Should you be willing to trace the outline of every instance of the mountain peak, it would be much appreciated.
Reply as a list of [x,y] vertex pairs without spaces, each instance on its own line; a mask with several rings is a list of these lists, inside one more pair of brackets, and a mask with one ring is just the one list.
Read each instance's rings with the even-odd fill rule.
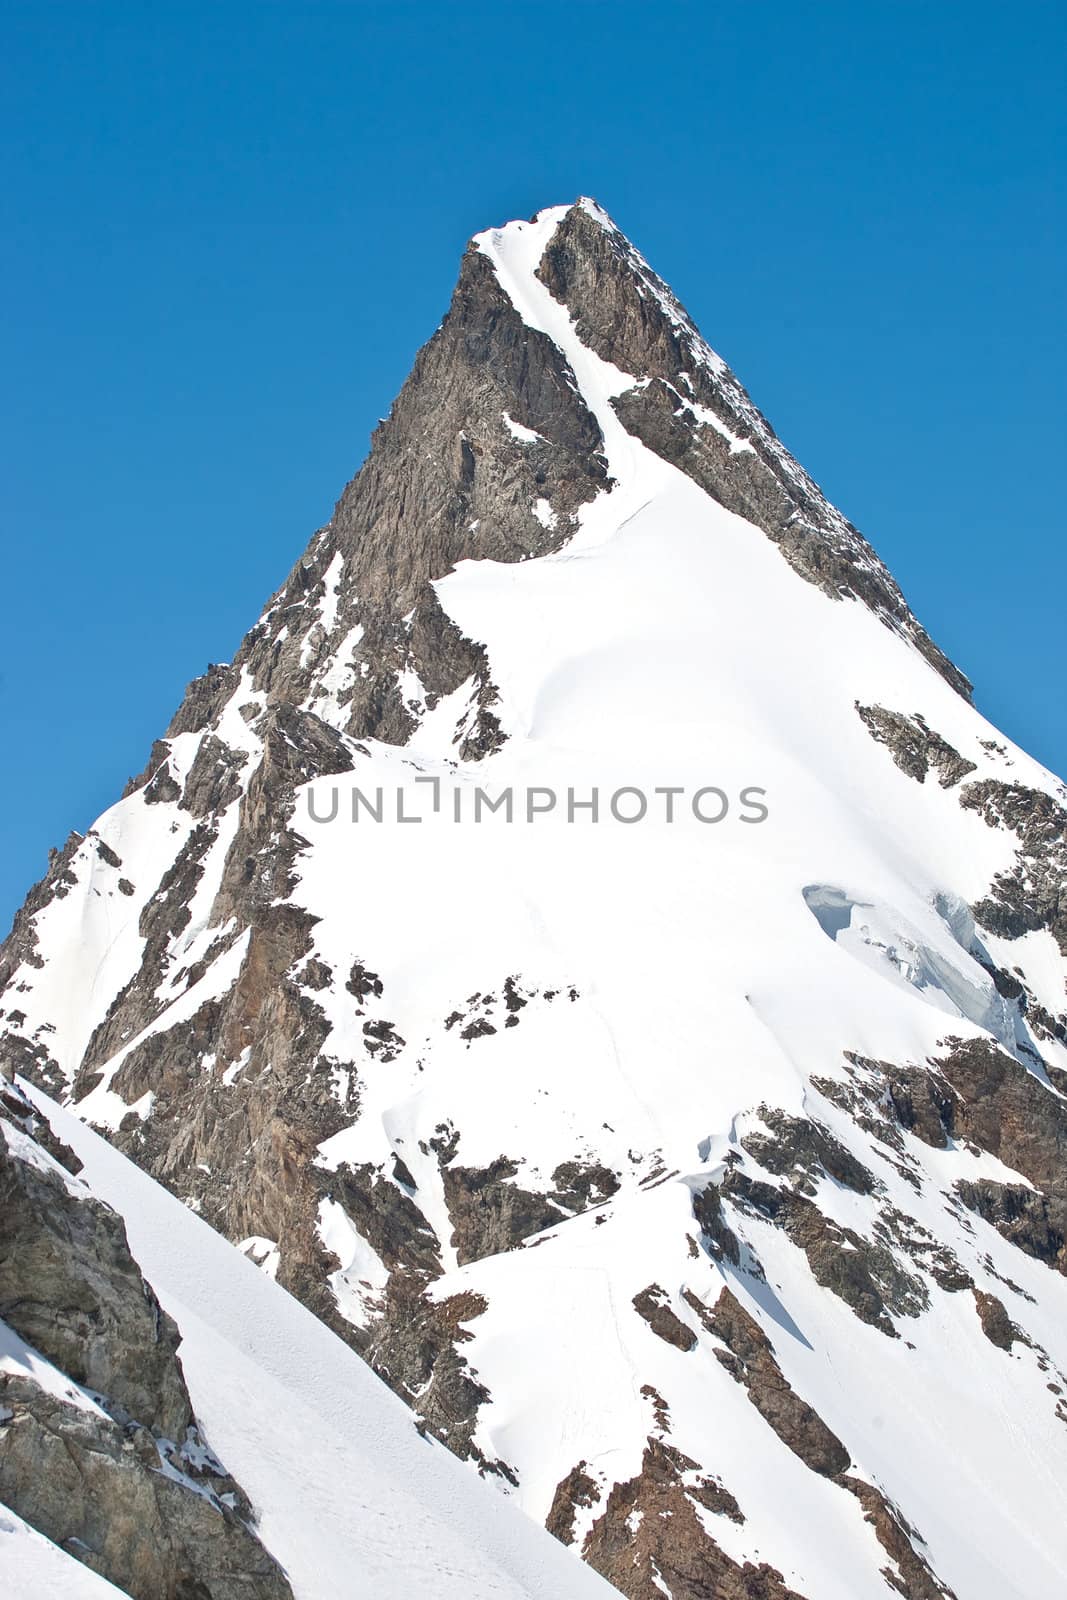
[[756,1593],[773,1600],[880,1600],[888,1584],[919,1600],[1056,1593],[1057,1486],[1067,1470],[1066,1089],[1067,790],[986,724],[873,551],[799,466],[664,282],[598,208],[582,200],[475,236],[443,322],[423,349],[360,469],[230,663],[197,680],[125,797],[55,857],[0,955],[2,1063],[54,1091],[277,1279],[374,1367],[431,1432],[635,1600]]
[[497,227],[483,230],[474,236],[473,242],[512,230],[534,226],[543,227],[556,227],[573,212],[581,212],[607,231],[617,233],[621,231],[607,212],[596,200],[588,196],[578,196],[574,201],[542,208],[527,219],[514,219]]
[[[574,370],[589,370],[591,356],[614,370],[601,395],[629,435],[685,473],[717,501],[762,529],[801,576],[819,586],[831,597],[857,600],[912,642],[941,675],[968,699],[972,689],[964,674],[945,657],[912,614],[891,575],[855,527],[836,510],[783,445],[721,356],[711,348],[676,295],[596,202],[582,197],[570,206],[547,208],[532,219],[476,235],[471,247],[491,260],[498,280],[526,328],[547,334]],[[564,311],[562,318],[547,307],[540,285]],[[588,401],[586,381],[576,387]],[[611,431],[600,409],[598,422]]]
[[[404,685],[413,673],[432,699],[471,683],[475,710],[465,717],[458,745],[463,755],[486,755],[501,746],[498,696],[479,646],[443,614],[435,586],[465,560],[519,563],[560,550],[573,540],[598,497],[620,495],[637,449],[684,475],[713,500],[763,532],[797,573],[832,599],[861,604],[907,641],[966,698],[971,686],[915,620],[891,576],[856,529],[840,515],[784,447],[721,357],[707,344],[676,296],[596,202],[585,197],[475,235],[464,257],[450,307],[373,439],[367,460],[241,647],[232,667],[195,684],[167,733],[198,729],[217,714],[245,669],[271,700],[301,706],[346,735],[404,743],[418,724]],[[358,646],[358,676],[340,666]]]

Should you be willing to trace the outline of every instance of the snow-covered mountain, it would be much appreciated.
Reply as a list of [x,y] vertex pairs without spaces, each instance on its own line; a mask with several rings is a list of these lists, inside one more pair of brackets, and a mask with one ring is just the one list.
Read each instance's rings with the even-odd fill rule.
[[[450,306],[349,487],[233,660],[196,680],[140,777],[84,838],[73,834],[19,914],[0,963],[8,1067],[73,1107],[361,1352],[433,1434],[634,1600],[751,1598],[1039,1600],[1058,1591],[1067,1529],[1067,790],[987,723],[871,548],[807,478],[666,287],[595,203],[584,200],[474,238]],[[142,1264],[165,1299],[166,1240]]]

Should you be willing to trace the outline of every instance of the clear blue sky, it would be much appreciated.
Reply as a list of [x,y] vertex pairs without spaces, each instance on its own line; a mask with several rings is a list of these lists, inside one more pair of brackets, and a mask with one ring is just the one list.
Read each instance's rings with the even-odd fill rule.
[[1048,765],[1067,770],[1064,694],[1064,202],[1067,10],[1060,4],[709,3],[361,4],[5,1],[0,97],[3,132],[3,612],[0,918],[5,921],[71,827],[84,829],[141,766],[193,674],[230,654],[364,455],[368,435],[446,307],[465,239],[478,229],[587,192],[600,199],[672,285],[796,454],[887,560],[928,629],[975,681],[979,706]]

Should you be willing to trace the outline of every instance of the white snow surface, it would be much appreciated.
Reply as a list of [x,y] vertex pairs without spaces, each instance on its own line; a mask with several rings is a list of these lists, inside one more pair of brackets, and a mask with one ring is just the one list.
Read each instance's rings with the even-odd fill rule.
[[[322,1165],[404,1162],[446,1265],[435,1294],[477,1290],[489,1303],[462,1350],[492,1397],[479,1414],[478,1444],[518,1473],[517,1503],[543,1521],[557,1483],[582,1459],[605,1488],[637,1472],[654,1420],[644,1385],[668,1401],[671,1441],[724,1480],[747,1519],[709,1518],[714,1538],[737,1560],[767,1560],[812,1600],[885,1600],[884,1555],[854,1498],[800,1465],[718,1361],[682,1291],[712,1305],[725,1281],[766,1331],[786,1377],[847,1444],[855,1474],[879,1485],[921,1535],[932,1566],[961,1600],[1041,1600],[1059,1591],[1067,1554],[1067,1431],[1049,1387],[1067,1368],[1067,1281],[947,1204],[958,1178],[1026,1181],[990,1156],[907,1141],[920,1190],[810,1080],[845,1078],[844,1052],[898,1064],[927,1062],[947,1036],[994,1039],[1029,1063],[1027,1030],[997,994],[979,956],[1016,968],[1050,1012],[1064,1009],[1064,960],[1047,932],[1012,941],[977,934],[965,911],[1013,861],[1015,844],[930,777],[921,785],[899,771],[856,714],[856,701],[923,717],[985,776],[1064,796],[1063,784],[993,730],[905,639],[856,602],[835,602],[794,573],[769,540],[624,431],[609,401],[638,382],[582,346],[567,313],[533,274],[564,206],[477,238],[522,319],[558,344],[602,430],[613,487],[580,511],[578,532],[555,554],[514,564],[467,560],[435,585],[444,611],[486,651],[507,743],[488,762],[459,763],[456,730],[472,712],[469,685],[427,710],[406,748],[352,744],[354,772],[310,784],[298,799],[297,903],[316,916],[314,953],[335,977],[316,997],[331,1028],[323,1052],[358,1075],[361,1115],[320,1149]],[[447,1595],[569,1594],[571,1560],[412,1428],[409,1416],[346,1349],[264,1276],[63,1112],[58,1131],[84,1156],[91,1185],[126,1214],[135,1254],[184,1333],[183,1362],[211,1442],[260,1507],[263,1534],[303,1597],[352,1592],[328,1586],[360,1556],[388,1596],[422,1577]],[[738,1231],[766,1268],[767,1282],[691,1251],[693,1193],[715,1179],[764,1104],[822,1121],[886,1186],[879,1198],[820,1183],[818,1205],[866,1237],[886,1203],[946,1244],[1049,1358],[1018,1342],[1009,1355],[984,1339],[970,1293],[946,1294],[925,1274],[931,1304],[888,1338],[815,1283],[805,1257],[781,1231],[748,1218]],[[74,862],[76,884],[37,918],[46,967],[17,974],[27,1037],[40,1037],[68,1072],[142,954],[137,918],[190,828],[188,813],[132,795],[97,823],[136,888],[126,897],[88,838]],[[457,1129],[463,1166],[514,1159],[520,1186],[548,1192],[560,1162],[596,1160],[620,1176],[614,1198],[505,1254],[458,1266],[437,1156],[428,1143],[443,1124]],[[319,1220],[342,1265],[332,1284],[342,1313],[364,1326],[382,1284],[381,1262],[332,1201]],[[389,1063],[370,1058],[346,977],[357,956],[383,980],[381,1009],[406,1043]],[[630,1308],[633,1295],[655,1281],[699,1340],[691,1354],[664,1344]],[[233,983],[243,951],[236,942],[210,965],[193,995],[164,996],[155,1032]],[[213,850],[175,972],[208,947],[225,838]],[[339,695],[358,669],[358,627],[334,651],[312,710],[343,727]],[[418,826],[349,821],[349,785],[403,797]],[[127,1109],[108,1087],[118,1055],[81,1111],[113,1127]],[[517,819],[471,820],[476,789],[516,795]],[[631,825],[611,818],[609,796],[628,786],[650,797],[649,817]],[[698,822],[689,797],[715,785],[730,801],[721,823]],[[256,737],[236,714],[248,686],[233,696],[223,736],[255,760]],[[747,786],[763,791],[768,820],[746,824],[738,798]],[[558,794],[553,811],[520,821],[529,786]],[[528,1001],[507,1029],[501,987],[512,977]],[[466,1041],[446,1017],[486,1018],[496,1032]],[[685,313],[650,274],[646,287],[677,320]],[[285,1241],[256,1240],[253,1254],[276,1265]],[[665,787],[683,790],[674,823],[663,822]],[[198,736],[182,735],[175,762],[187,771]],[[574,1594],[606,1592],[575,1564]],[[601,816],[566,810],[599,790]],[[1064,1046],[1042,1041],[1045,1058],[1067,1070]],[[404,699],[420,707],[422,686],[409,674]]]
[[0,1564],[5,1600],[122,1600],[124,1593],[45,1538],[4,1505],[0,1504]]
[[[132,1253],[181,1331],[180,1359],[203,1435],[254,1503],[258,1534],[288,1574],[296,1600],[405,1600],[424,1592],[447,1600],[605,1600],[615,1591],[441,1447],[417,1434],[411,1413],[338,1338],[239,1252],[74,1116],[30,1089],[58,1135],[82,1158],[87,1187],[124,1216]],[[112,1590],[87,1585],[70,1593],[90,1600]]]
[[515,421],[508,413],[504,411],[502,418],[506,428],[510,434],[517,442],[525,444],[536,443],[544,437],[536,431]]

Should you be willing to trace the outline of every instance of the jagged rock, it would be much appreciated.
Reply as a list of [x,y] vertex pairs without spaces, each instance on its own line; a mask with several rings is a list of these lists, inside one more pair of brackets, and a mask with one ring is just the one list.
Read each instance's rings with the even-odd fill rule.
[[98,1068],[160,1015],[165,1003],[158,994],[169,964],[169,948],[187,926],[190,918],[189,904],[203,875],[205,859],[216,837],[216,831],[204,822],[195,827],[164,874],[154,895],[141,912],[137,929],[144,942],[142,962],[136,973],[115,995],[102,1022],[94,1029],[81,1062],[75,1092],[85,1094],[97,1079]]
[[131,1436],[116,1424],[63,1403],[24,1379],[0,1379],[0,1398],[9,1417],[0,1426],[0,1495],[34,1528],[137,1600],[291,1600],[291,1590],[281,1571],[237,1513],[195,1481],[179,1482],[163,1473],[156,1443],[145,1429]]
[[37,1110],[21,1089],[11,1083],[0,1087],[0,1116],[6,1119],[18,1130],[28,1137],[51,1157],[54,1162],[72,1176],[77,1176],[82,1170],[82,1162],[67,1145],[56,1136],[49,1123]]
[[62,1093],[64,1085],[63,1074],[42,1041],[29,1038],[7,1030],[0,1038],[0,1079],[8,1083],[13,1083],[17,1075],[52,1094]]
[[[256,690],[292,708],[309,692],[329,641],[322,633],[310,654],[288,630],[294,608],[323,595],[325,575],[337,555],[344,556],[343,583],[333,635],[337,640],[362,627],[360,658],[369,668],[345,690],[349,733],[401,744],[414,726],[398,685],[401,671],[412,669],[434,701],[470,680],[478,697],[477,715],[459,750],[464,759],[483,757],[499,744],[500,734],[484,651],[445,615],[430,584],[467,556],[514,562],[555,547],[569,537],[575,511],[607,483],[599,427],[585,405],[566,363],[552,341],[524,325],[499,285],[488,259],[473,246],[466,254],[448,315],[420,355],[387,420],[376,429],[367,463],[340,498],[333,517],[275,597],[266,619],[248,635],[231,666],[213,666],[191,685],[167,735],[206,730],[246,670]],[[538,437],[532,445],[518,443],[503,420],[505,414]],[[531,511],[539,497],[552,506],[555,524],[549,529]]]
[[404,1047],[405,1041],[398,1033],[391,1022],[383,1018],[367,1020],[363,1025],[364,1047],[368,1054],[376,1058],[383,1064],[390,1063]]
[[572,1160],[556,1166],[552,1174],[553,1189],[552,1200],[577,1214],[608,1199],[619,1191],[620,1184],[617,1174],[601,1163]]
[[856,709],[875,741],[887,746],[896,765],[909,776],[922,783],[932,767],[938,772],[941,788],[951,788],[970,772],[976,770],[976,763],[963,758],[948,742],[930,728],[920,712],[911,717],[876,706],[865,706],[856,701]]
[[176,802],[181,797],[181,788],[172,771],[168,760],[164,758],[143,788],[143,798],[146,804],[164,804]]
[[[605,359],[649,382],[627,390],[613,402],[622,424],[650,448],[681,469],[723,505],[761,528],[776,544],[795,571],[834,598],[854,597],[907,636],[956,690],[969,699],[971,686],[962,673],[946,658],[911,615],[893,579],[858,531],[834,510],[788,454],[734,375],[710,355],[681,305],[622,235],[602,228],[588,210],[575,206],[562,218],[537,272],[552,294],[572,312],[580,339]],[[720,425],[691,426],[703,410],[712,414]]]
[[811,1470],[830,1478],[847,1471],[852,1463],[847,1449],[811,1406],[795,1393],[780,1370],[770,1341],[729,1289],[723,1289],[712,1309],[689,1293],[686,1298],[708,1331],[723,1342],[729,1355],[722,1363],[747,1390],[749,1398],[776,1433]]
[[869,1240],[825,1216],[814,1202],[802,1195],[751,1179],[735,1169],[723,1183],[724,1192],[737,1202],[783,1227],[794,1244],[803,1250],[815,1280],[845,1301],[859,1318],[892,1337],[898,1336],[890,1314],[916,1316],[929,1305],[929,1295],[923,1280],[903,1268],[890,1248]]
[[600,1497],[600,1485],[587,1473],[587,1463],[583,1461],[577,1464],[557,1486],[546,1522],[547,1531],[561,1542],[568,1545],[574,1542],[574,1523],[579,1510],[591,1507],[597,1503]]
[[125,1412],[173,1439],[183,1438],[192,1416],[176,1356],[179,1334],[173,1322],[162,1310],[130,1256],[122,1220],[102,1203],[72,1190],[67,1176],[57,1168],[20,1157],[13,1135],[0,1126],[0,1315],[19,1335],[80,1385],[105,1395]]
[[878,1539],[896,1567],[882,1570],[887,1582],[908,1600],[955,1600],[954,1592],[938,1578],[925,1558],[915,1548],[913,1541],[919,1536],[878,1487],[853,1477],[844,1477],[841,1482],[860,1501],[867,1521],[871,1523]]
[[309,713],[285,702],[271,707],[264,715],[261,731],[262,757],[251,776],[239,805],[238,826],[226,857],[221,883],[212,908],[212,922],[219,926],[233,917],[241,927],[291,893],[295,884],[293,863],[305,841],[290,825],[297,789],[312,778],[352,771],[353,755],[337,731]]
[[670,1431],[670,1413],[668,1404],[662,1395],[651,1385],[646,1384],[641,1387],[641,1393],[652,1405],[656,1426],[664,1435]]
[[877,1062],[853,1052],[845,1052],[844,1057],[848,1079],[847,1083],[815,1074],[811,1079],[812,1085],[830,1104],[847,1113],[852,1120],[871,1140],[873,1150],[892,1165],[898,1173],[916,1189],[921,1188],[916,1159],[908,1149],[899,1121],[893,1111],[893,1100],[886,1083],[895,1069],[884,1063]]
[[[822,768],[783,730],[804,779],[834,780],[838,816],[856,847],[825,870],[885,888],[885,925],[929,882],[961,901],[974,883],[945,869],[879,805],[882,785],[951,832],[952,798],[904,785],[857,726],[853,694],[869,731],[915,779],[929,776],[1018,840],[1017,862],[976,910],[987,929],[1060,928],[1063,872],[1059,799],[1007,783],[968,782],[974,767],[936,731],[946,693],[908,654],[912,645],[964,697],[970,687],[925,635],[880,561],[796,464],[665,287],[596,209],[585,203],[554,219],[520,265],[487,234],[468,251],[451,308],[373,442],[369,459],[229,663],[196,679],[117,817],[56,855],[4,948],[3,1071],[66,1087],[118,1124],[111,1138],[230,1239],[270,1244],[248,1252],[371,1362],[435,1437],[533,1502],[572,1459],[549,1518],[628,1593],[687,1600],[786,1595],[785,1579],[758,1564],[764,1507],[746,1507],[749,1566],[719,1549],[713,1519],[741,1512],[707,1467],[717,1461],[715,1419],[686,1416],[686,1457],[667,1436],[684,1400],[670,1385],[710,1371],[709,1346],[748,1389],[743,1444],[821,1473],[822,1538],[864,1508],[887,1553],[887,1583],[922,1598],[943,1592],[888,1491],[911,1511],[906,1475],[876,1487],[849,1476],[849,1456],[870,1460],[859,1419],[836,1435],[786,1382],[774,1352],[773,1295],[800,1325],[827,1290],[879,1331],[930,1340],[921,1316],[938,1295],[997,1283],[972,1206],[1039,1258],[1062,1265],[1063,1144],[1049,1086],[1066,1026],[1026,948],[1018,972],[958,938],[1006,1004],[1002,1018],[1048,1050],[1048,1078],[993,1060],[896,1064],[838,1052],[849,1037],[818,1022],[855,950],[807,952],[799,929],[795,971],[751,970],[741,991],[715,938],[702,982],[696,963],[708,921],[739,914],[733,887],[719,906],[708,875],[689,924],[642,888],[626,911],[634,936],[612,970],[591,938],[573,957],[583,963],[582,1006],[563,961],[578,920],[524,873],[539,948],[512,948],[508,916],[474,928],[431,862],[361,872],[384,836],[323,834],[301,791],[315,777],[373,791],[399,774],[471,776],[467,763],[487,761],[557,703],[596,630],[572,627],[553,594],[524,610],[526,587],[609,568],[632,543],[650,562],[625,598],[634,648],[603,660],[621,756],[642,755],[688,705],[689,649],[709,665],[701,715],[730,715],[714,634],[739,567],[764,575],[749,620],[758,642],[780,585],[811,618],[793,684],[774,683],[811,743],[809,657],[826,656],[848,681],[814,708],[839,740]],[[546,1474],[536,1373],[544,1348],[523,1284],[566,1320],[571,1239],[586,1256],[640,1400],[619,1410],[617,1445],[634,1477],[612,1488],[602,1475],[604,1428],[573,1389],[573,1449]],[[472,610],[449,599],[492,578],[533,624],[547,664],[531,698]],[[396,949],[406,925],[421,960],[427,929],[457,963],[427,1009]],[[952,1188],[953,1165],[997,1141],[999,1156],[1039,1186]],[[717,1271],[759,1287],[749,1320],[684,1295],[690,1271],[702,1294]],[[871,1008],[862,1037],[916,1037],[904,1014],[937,996],[930,984]],[[663,1230],[632,1310],[625,1229],[647,1217]],[[810,1035],[826,1053],[796,1051],[791,1003],[810,954]],[[57,1015],[65,958],[75,980],[106,955],[98,992]],[[354,1241],[351,1274],[325,1246],[337,1206],[382,1271]],[[458,892],[491,908],[498,889],[475,854]],[[686,845],[669,888],[680,909],[706,858]],[[730,557],[687,610],[690,577],[720,540]],[[973,1368],[995,1382],[1007,1370],[974,1318]],[[679,528],[693,535],[680,581],[658,593]],[[745,1008],[769,1048],[740,1052],[731,1022]],[[596,1334],[575,1329],[577,1385],[600,1353]],[[746,659],[740,673],[759,727],[762,668]],[[986,770],[1012,754],[952,735]],[[930,1231],[899,1202],[899,1174],[923,1200]],[[902,681],[927,714],[886,711]],[[750,907],[738,919],[738,977],[750,955]],[[945,727],[986,731],[961,702]],[[593,500],[592,543],[568,544]],[[904,1339],[882,1358],[894,1373],[909,1360]],[[561,1108],[569,1070],[584,1088]],[[814,1538],[787,1571],[805,1573]],[[593,352],[616,366],[601,385]],[[656,1388],[631,1358],[654,1360]],[[603,691],[594,669],[576,695]],[[641,1315],[672,1348],[646,1338]],[[588,344],[578,349],[561,305]]]
[[432,1299],[421,1275],[402,1272],[391,1276],[386,1292],[383,1313],[374,1326],[364,1354],[384,1381],[410,1404],[426,1429],[463,1459],[473,1459],[482,1470],[516,1483],[515,1474],[505,1461],[487,1458],[474,1439],[479,1409],[491,1396],[457,1348],[472,1337],[465,1325],[488,1309],[484,1298],[470,1291],[441,1300]]
[[370,997],[381,998],[383,990],[382,981],[377,974],[370,971],[357,959],[352,966],[345,987],[360,1003]]
[[292,1600],[289,1583],[250,1527],[253,1508],[201,1439],[177,1354],[179,1334],[130,1254],[122,1220],[49,1156],[70,1157],[38,1112],[15,1090],[4,1093],[0,1126],[0,1318],[55,1369],[56,1379],[67,1383],[66,1399],[37,1380],[38,1366],[0,1373],[0,1498],[39,1532],[137,1600]]
[[741,1141],[741,1146],[767,1170],[780,1177],[788,1177],[799,1192],[812,1195],[817,1192],[817,1178],[823,1174],[859,1194],[871,1194],[877,1186],[872,1174],[824,1127],[813,1120],[792,1117],[782,1111],[766,1106],[759,1106],[758,1115],[770,1131],[766,1134],[757,1131],[746,1135]]
[[568,1213],[546,1196],[524,1188],[510,1181],[519,1171],[518,1164],[502,1156],[485,1168],[471,1168],[448,1164],[442,1167],[445,1197],[453,1229],[452,1240],[460,1264],[514,1248],[524,1240],[564,1220]]
[[851,1462],[847,1449],[807,1402],[795,1393],[782,1374],[768,1338],[727,1288],[711,1309],[693,1297],[689,1299],[708,1331],[723,1341],[728,1353],[717,1352],[730,1373],[747,1388],[750,1399],[781,1439],[813,1471],[837,1481],[861,1502],[865,1516],[897,1568],[884,1570],[888,1582],[909,1600],[952,1600],[951,1592],[938,1580],[912,1542],[918,1537],[878,1488],[849,1474]]
[[955,1190],[962,1202],[992,1225],[1005,1238],[1025,1253],[1067,1274],[1067,1253],[1063,1228],[1067,1220],[1062,1203],[1050,1202],[1046,1196],[1026,1186],[1000,1184],[988,1179],[958,1180]]
[[1020,1337],[1019,1330],[1010,1318],[1002,1301],[996,1296],[976,1288],[974,1292],[976,1307],[983,1331],[991,1343],[1007,1351],[1011,1350],[1014,1340]]
[[121,859],[115,851],[109,847],[104,840],[95,835],[94,831],[90,829],[88,837],[94,837],[98,856],[113,868],[119,869],[122,865]]
[[200,743],[186,779],[179,804],[198,819],[225,810],[240,794],[240,773],[247,760],[245,753],[231,748],[216,736],[208,734]]
[[734,1562],[717,1544],[697,1509],[738,1523],[744,1520],[740,1506],[723,1486],[700,1471],[697,1463],[673,1446],[650,1438],[637,1476],[614,1486],[583,1544],[582,1556],[630,1600],[659,1600],[665,1590],[677,1600],[803,1600],[770,1565]]
[[1035,1187],[999,1183],[990,1179],[959,1179],[954,1188],[960,1199],[1020,1249],[1062,1271],[1067,1271],[1064,1243],[1067,1222],[1067,1102],[992,1040],[947,1038],[941,1054],[924,1067],[861,1062],[874,1083],[881,1086],[899,1125],[933,1147],[945,1149],[951,1139],[960,1139],[994,1155],[1028,1179]]
[[976,918],[990,932],[1012,940],[1028,932],[1047,928],[1056,940],[1061,952],[1067,956],[1067,809],[1048,794],[1016,783],[985,780],[966,785],[960,794],[960,804],[981,814],[988,826],[1013,831],[1020,842],[1015,868],[996,877],[990,895],[973,907]]
[[[440,1244],[435,1233],[416,1203],[394,1183],[366,1163],[355,1167],[343,1163],[334,1173],[321,1176],[324,1192],[342,1206],[353,1225],[391,1271],[402,1267],[430,1279],[441,1272]],[[397,1161],[397,1179],[414,1188],[410,1173]]]
[[[78,883],[71,864],[83,841],[82,835],[72,830],[61,850],[50,850],[47,875],[32,887],[23,904],[16,913],[11,930],[0,949],[0,992],[7,992],[20,966],[40,970],[45,964],[40,952],[35,923],[40,914],[55,901],[63,898]],[[0,1035],[0,1063],[8,1080],[17,1072],[49,1093],[63,1092],[63,1075],[41,1038],[27,1039],[8,1026]]]
[[693,1196],[693,1213],[701,1228],[702,1235],[713,1254],[727,1259],[736,1267],[740,1261],[740,1246],[736,1236],[726,1221],[722,1204],[722,1195],[718,1184],[711,1183]]
[[884,1067],[888,1099],[901,1126],[932,1147],[945,1149],[954,1130],[957,1098],[950,1087],[933,1073],[922,1067]]
[[965,1269],[952,1249],[940,1241],[912,1217],[890,1205],[881,1208],[872,1229],[873,1237],[893,1250],[905,1253],[946,1292],[954,1293],[973,1287],[972,1275]]
[[638,1293],[632,1301],[635,1310],[648,1324],[655,1334],[669,1344],[685,1352],[693,1350],[697,1344],[697,1335],[674,1312],[669,1303],[669,1298],[659,1285],[653,1284]]
[[957,1094],[954,1123],[957,1134],[998,1157],[1057,1202],[1067,1202],[1067,1102],[991,1040],[949,1038],[943,1041],[944,1053],[931,1064]]

